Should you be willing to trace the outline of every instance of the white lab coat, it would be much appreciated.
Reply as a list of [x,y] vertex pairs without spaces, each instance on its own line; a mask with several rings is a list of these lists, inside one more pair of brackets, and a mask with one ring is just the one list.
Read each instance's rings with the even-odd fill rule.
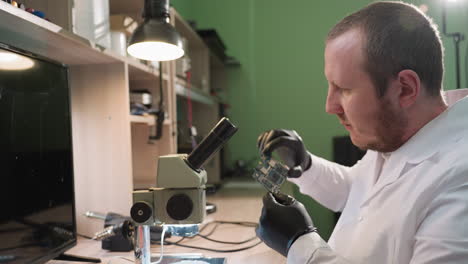
[[392,153],[385,162],[378,179],[382,154],[370,150],[353,168],[346,167],[312,156],[312,167],[299,178],[290,180],[299,185],[301,192],[309,195],[328,208],[343,212],[327,245],[316,233],[303,235],[294,242],[288,254],[288,263],[314,263],[399,264],[468,264],[468,98],[467,96],[425,126],[400,148]]

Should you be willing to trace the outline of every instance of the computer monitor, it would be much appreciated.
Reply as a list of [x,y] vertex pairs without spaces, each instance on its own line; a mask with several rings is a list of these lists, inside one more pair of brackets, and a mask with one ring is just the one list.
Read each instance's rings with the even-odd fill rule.
[[74,199],[70,100],[68,78],[68,70],[66,66],[32,54],[0,44],[0,263],[43,263],[58,256],[76,244],[76,229]]

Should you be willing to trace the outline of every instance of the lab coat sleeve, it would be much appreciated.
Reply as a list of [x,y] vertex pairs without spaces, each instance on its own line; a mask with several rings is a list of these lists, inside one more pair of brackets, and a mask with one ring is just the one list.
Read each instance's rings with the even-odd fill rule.
[[289,178],[290,181],[298,185],[301,192],[310,196],[324,206],[334,211],[342,211],[347,200],[352,181],[352,172],[358,167],[363,166],[361,161],[352,167],[343,166],[316,156],[311,154],[312,160],[312,164],[311,168],[304,172],[302,176],[298,178]]
[[288,264],[353,264],[334,252],[328,245],[316,232],[312,232],[302,236],[297,239],[293,244],[288,252],[287,261]]
[[468,220],[468,168],[463,173],[462,177],[456,177],[459,182],[454,184],[450,184],[448,188],[434,199],[427,208],[427,211],[417,231],[415,238],[415,244],[411,264],[437,264],[441,263],[450,264],[466,264],[468,261],[468,230],[467,226]]

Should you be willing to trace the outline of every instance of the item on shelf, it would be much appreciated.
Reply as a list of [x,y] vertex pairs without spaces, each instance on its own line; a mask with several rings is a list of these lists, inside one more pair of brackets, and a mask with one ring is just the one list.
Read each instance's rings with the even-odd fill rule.
[[130,103],[130,114],[133,115],[141,115],[139,116],[147,115],[149,113],[150,109],[147,107],[139,103]]
[[130,37],[134,30],[138,27],[138,23],[132,18],[128,16],[122,15],[111,15],[110,18],[110,27],[112,31],[119,31],[125,33],[126,37]]
[[110,48],[110,33],[109,10],[109,0],[82,0],[74,2],[72,10],[73,22],[73,32],[106,48]]
[[189,56],[187,39],[183,37],[181,37],[182,41],[182,46],[185,52],[184,56],[175,61],[176,65],[176,74],[177,76],[185,78],[187,72],[190,71],[191,67],[191,60]]
[[220,60],[224,62],[226,59],[226,47],[215,29],[204,29],[202,30],[197,30],[197,32],[203,40],[205,43],[210,49]]
[[151,93],[147,90],[133,90],[130,94],[130,102],[132,103],[141,104],[145,106],[146,107],[151,108],[152,102],[152,97]]
[[224,62],[226,66],[239,67],[241,64],[240,63],[235,57],[231,56],[227,56]]
[[197,32],[204,41],[205,43],[216,56],[227,66],[240,66],[240,62],[235,58],[226,54],[226,47],[222,40],[215,29],[205,29],[201,30],[197,30]]
[[118,31],[111,31],[111,49],[121,56],[127,56],[126,48],[127,44],[127,38],[124,32]]
[[12,5],[16,7],[18,7],[18,3],[15,1],[11,1],[11,5]]
[[41,11],[37,10],[36,10],[31,13],[41,18],[45,18],[45,13]]
[[24,4],[22,3],[20,3],[18,7],[23,10],[26,10],[26,8]]
[[210,93],[210,88],[209,81],[206,75],[203,75],[201,78],[200,82],[201,86],[200,89],[204,92],[208,94]]
[[160,67],[160,62],[158,61],[148,61],[149,65],[155,69],[159,69]]

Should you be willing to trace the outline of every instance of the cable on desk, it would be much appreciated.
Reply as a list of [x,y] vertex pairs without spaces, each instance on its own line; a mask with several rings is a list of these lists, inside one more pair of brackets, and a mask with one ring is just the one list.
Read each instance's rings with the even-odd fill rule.
[[[216,220],[212,222],[209,223],[213,223],[228,224],[240,225],[248,227],[257,227],[258,225],[259,224],[255,222],[243,221],[228,221]],[[208,222],[207,224],[209,224]]]
[[[204,250],[221,253],[230,253],[237,252],[249,249],[258,245],[263,242],[260,241],[252,245],[240,248],[223,250],[216,250],[216,249],[200,247],[182,244],[180,243],[185,239],[191,239],[197,236],[213,242],[225,244],[241,245],[252,241],[256,239],[256,236],[250,238],[242,241],[223,241],[210,238],[209,236],[212,235],[217,228],[221,224],[228,224],[239,225],[247,227],[257,227],[258,224],[254,222],[240,221],[242,222],[236,221],[213,221],[206,224],[200,229],[200,233],[192,237],[183,237],[176,242],[172,242],[166,241],[161,243],[168,245],[174,245],[182,247],[197,249]],[[206,234],[201,234],[207,227],[214,224],[215,225],[212,230],[211,230]],[[153,240],[152,242],[156,243],[161,244]]]
[[258,237],[255,236],[250,238],[242,241],[224,241],[213,239],[203,235],[198,234],[195,236],[198,236],[207,240],[210,241],[218,243],[226,244],[230,244],[237,245],[244,244],[248,242],[252,241]]
[[262,243],[262,241],[261,241],[249,246],[241,248],[224,250],[216,250],[216,249],[200,247],[187,245],[183,244],[178,244],[170,242],[165,242],[168,243],[170,244],[168,245],[174,245],[182,247],[204,250],[213,252],[222,253],[232,253],[241,251],[249,249],[254,247]]
[[[213,242],[225,244],[230,244],[237,245],[244,244],[253,240],[256,239],[256,236],[250,238],[242,241],[234,241],[236,242],[230,241],[223,241],[214,239],[209,237],[212,233],[213,234],[217,227],[221,224],[230,224],[241,225],[249,227],[256,227],[257,225],[256,223],[250,222],[239,222],[219,221],[214,221],[208,223],[200,229],[200,233],[195,235],[197,236]],[[202,231],[210,225],[211,224],[215,224],[215,227],[207,234],[201,234]]]
[[88,239],[92,240],[94,239],[90,236],[85,235],[83,234],[77,233],[77,237],[78,236]]

